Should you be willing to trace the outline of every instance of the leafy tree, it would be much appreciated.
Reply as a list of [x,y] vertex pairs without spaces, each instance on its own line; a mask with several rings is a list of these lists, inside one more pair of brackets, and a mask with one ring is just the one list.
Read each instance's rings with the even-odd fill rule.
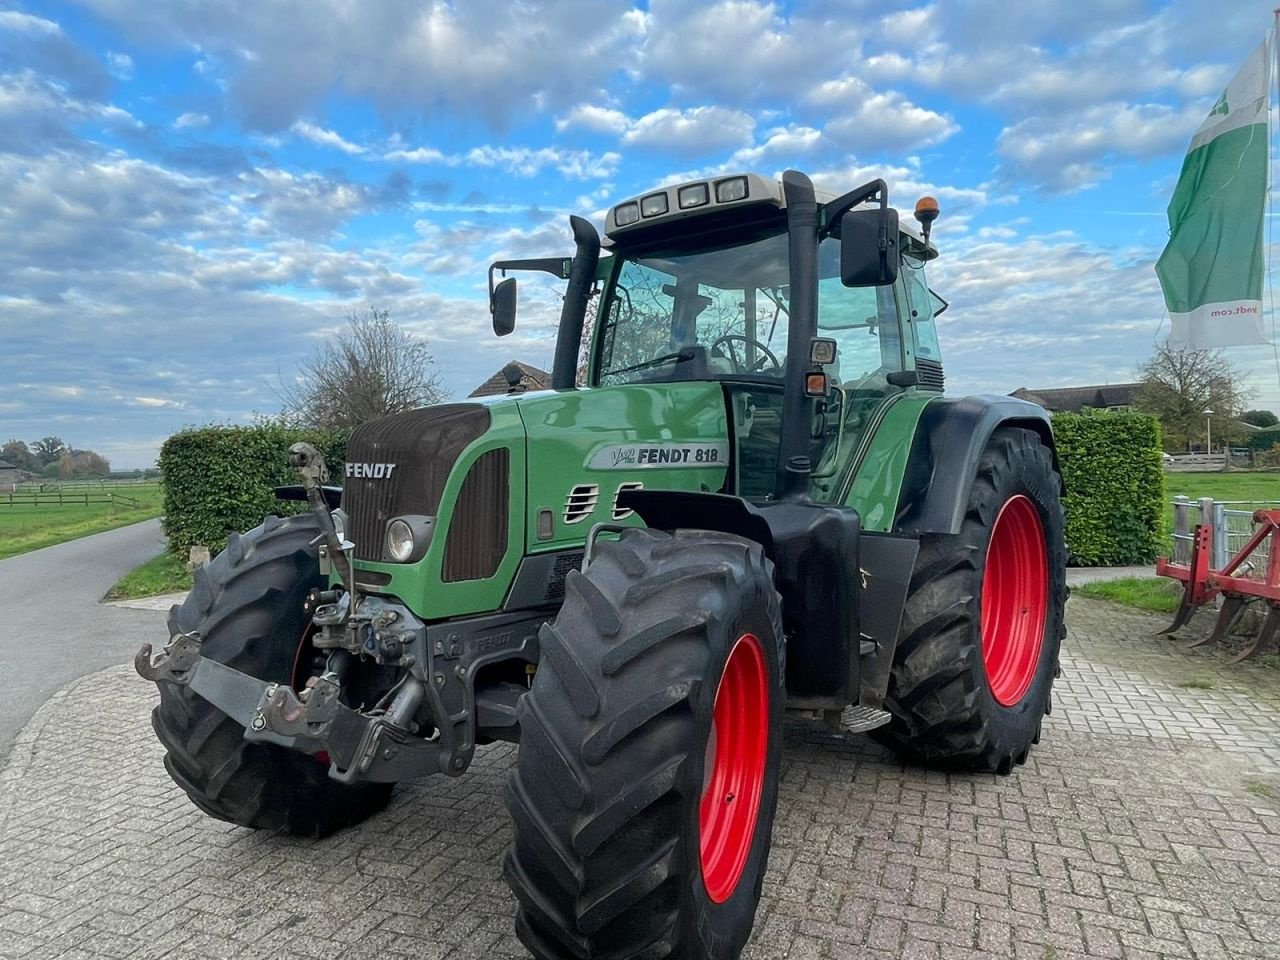
[[440,402],[445,398],[427,343],[411,335],[389,319],[389,311],[370,308],[363,314],[352,312],[347,315],[348,329],[319,347],[307,362],[300,365],[296,381],[283,383],[278,393],[283,406],[282,415],[286,422],[299,426],[333,428],[349,428],[374,419]]
[[1273,426],[1280,422],[1280,418],[1272,410],[1247,410],[1239,418],[1242,422],[1247,423],[1260,428],[1265,428]]
[[32,451],[41,467],[57,462],[68,449],[65,443],[59,438],[55,436],[47,436],[35,442],[32,446]]
[[0,448],[0,459],[12,464],[23,470],[34,472],[38,472],[42,466],[23,440],[11,439]]
[[1193,444],[1202,442],[1205,436],[1206,410],[1212,411],[1213,437],[1229,441],[1235,431],[1234,422],[1244,410],[1246,395],[1241,386],[1242,375],[1232,367],[1220,351],[1193,350],[1172,346],[1166,342],[1159,345],[1151,358],[1140,369],[1142,384],[1135,399],[1135,407],[1140,411],[1152,414],[1161,422],[1166,449],[1190,450]]

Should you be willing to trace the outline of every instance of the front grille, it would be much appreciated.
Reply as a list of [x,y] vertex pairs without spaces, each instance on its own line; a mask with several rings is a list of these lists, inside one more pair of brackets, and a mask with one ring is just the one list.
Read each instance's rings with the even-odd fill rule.
[[943,390],[945,385],[943,366],[939,361],[921,358],[917,358],[916,365],[919,386],[929,389]]
[[487,579],[496,573],[507,550],[509,514],[509,449],[501,448],[485,453],[473,464],[462,486],[450,525],[442,569],[442,581],[451,582]]
[[[347,474],[345,478],[342,505],[349,518],[349,535],[354,544],[357,560],[382,561],[386,523],[393,517],[403,515],[436,516],[447,479],[464,448],[484,433],[491,423],[488,408],[474,404],[449,404],[398,414],[362,425],[353,432],[346,449]],[[363,465],[395,464],[389,478],[382,469],[368,472],[384,474],[378,478],[357,475]]]

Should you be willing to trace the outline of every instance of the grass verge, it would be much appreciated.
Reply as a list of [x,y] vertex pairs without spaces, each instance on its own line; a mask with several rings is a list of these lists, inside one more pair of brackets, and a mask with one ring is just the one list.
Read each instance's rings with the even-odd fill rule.
[[162,514],[162,495],[159,484],[141,484],[108,492],[119,493],[137,503],[136,507],[127,505],[130,501],[107,502],[105,494],[89,489],[89,503],[75,503],[76,497],[85,495],[82,490],[66,493],[66,503],[56,502],[57,491],[41,494],[42,500],[38,505],[21,503],[9,504],[6,495],[0,495],[0,559],[6,558],[151,519]]
[[1167,578],[1124,578],[1115,580],[1091,582],[1072,588],[1073,595],[1105,600],[1153,612],[1170,613],[1177,609],[1183,592],[1179,584]]
[[167,552],[136,567],[117,582],[106,595],[105,600],[134,599],[189,590],[192,585],[192,577],[183,561]]

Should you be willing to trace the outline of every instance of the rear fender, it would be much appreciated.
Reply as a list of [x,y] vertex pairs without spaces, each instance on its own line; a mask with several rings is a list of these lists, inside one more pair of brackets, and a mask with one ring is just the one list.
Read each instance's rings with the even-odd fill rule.
[[896,529],[898,533],[917,537],[924,534],[954,534],[959,532],[982,454],[995,430],[1004,427],[1020,427],[1034,431],[1051,452],[1055,469],[1061,475],[1049,414],[1045,409],[1033,403],[1010,396],[970,396],[962,398],[941,398],[927,407],[921,416],[898,504]]

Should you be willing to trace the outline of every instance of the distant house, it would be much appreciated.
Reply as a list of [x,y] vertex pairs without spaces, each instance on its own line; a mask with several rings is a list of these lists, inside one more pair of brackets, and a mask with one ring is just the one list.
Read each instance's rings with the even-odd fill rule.
[[482,397],[549,389],[551,381],[551,374],[545,371],[519,361],[512,361],[506,365],[474,390],[469,397]]
[[1010,395],[1039,404],[1051,413],[1064,412],[1080,412],[1087,409],[1102,410],[1127,410],[1132,408],[1141,383],[1116,384],[1040,389],[1020,388]]
[[11,492],[16,484],[21,480],[21,472],[17,466],[4,460],[0,460],[0,491]]

